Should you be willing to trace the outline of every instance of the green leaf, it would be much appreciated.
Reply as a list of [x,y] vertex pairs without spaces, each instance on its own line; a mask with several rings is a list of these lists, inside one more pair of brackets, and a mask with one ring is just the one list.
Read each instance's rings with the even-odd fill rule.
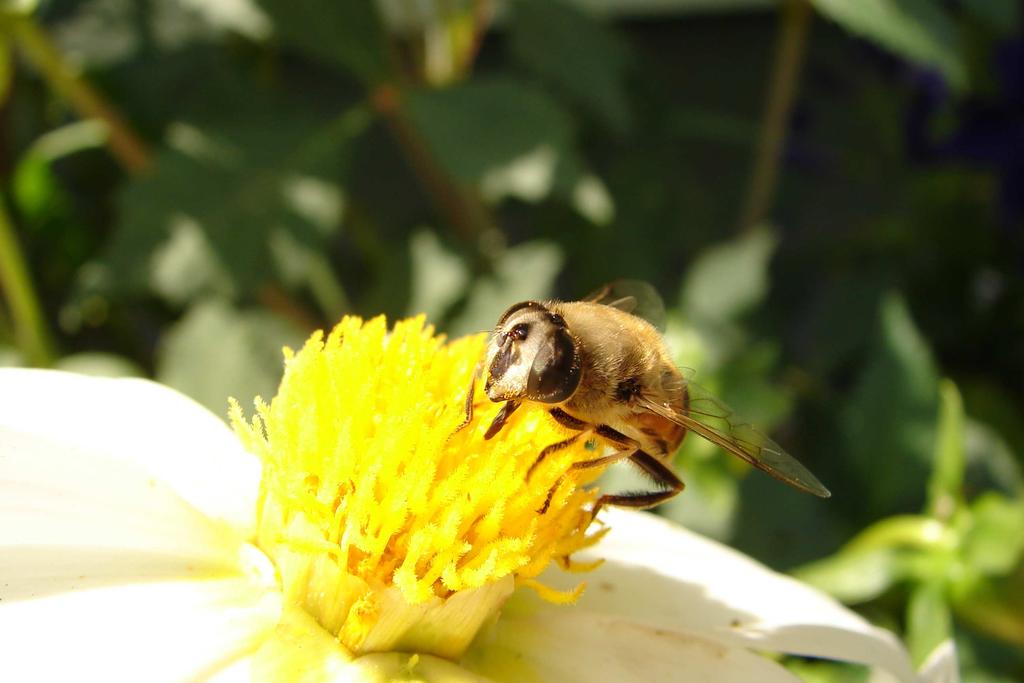
[[[727,543],[733,536],[737,522],[743,523],[739,516],[740,502],[740,483],[731,467],[732,463],[715,453],[709,455],[706,443],[696,439],[689,439],[675,458],[675,470],[683,474],[686,484],[685,495],[676,496],[658,508],[658,514],[674,521],[691,530]],[[603,475],[599,483],[600,489],[608,491],[630,491],[650,489],[650,480],[635,469],[623,466],[617,469],[613,468]]]
[[771,430],[788,416],[792,407],[792,396],[790,391],[772,382],[770,378],[778,366],[779,348],[777,343],[766,340],[745,345],[718,370],[718,396],[744,421],[757,426],[762,431]]
[[12,87],[14,76],[14,65],[12,57],[12,52],[10,43],[6,34],[0,32],[0,103],[6,103]]
[[38,5],[38,0],[3,0],[0,4],[0,13],[11,14],[29,14],[35,11]]
[[901,510],[919,508],[924,502],[923,485],[930,473],[936,426],[938,379],[931,353],[912,320],[902,297],[891,293],[882,300],[879,313],[879,322],[866,365],[841,416],[842,443],[846,444],[846,456],[842,462],[849,465],[860,478],[860,494],[864,500],[862,508],[866,516],[879,517]]
[[971,0],[962,4],[963,9],[985,23],[989,29],[1000,35],[1012,34],[1019,24],[1021,17],[1021,5],[1019,0]]
[[1008,494],[1020,496],[1024,494],[1024,475],[1021,463],[1000,432],[988,425],[969,418],[966,423],[967,487],[976,490],[996,488]]
[[466,266],[458,256],[446,249],[435,233],[425,230],[415,233],[410,240],[412,280],[411,297],[407,311],[409,315],[425,314],[430,321],[439,321],[451,305],[455,303],[464,290],[469,278]]
[[12,181],[12,197],[21,214],[27,222],[37,225],[54,218],[69,213],[70,198],[60,185],[52,171],[49,161],[38,154],[30,152],[20,159],[15,169]]
[[457,179],[467,184],[476,183],[490,170],[503,166],[543,148],[549,148],[559,159],[571,153],[573,127],[571,118],[543,91],[526,83],[504,78],[478,80],[448,88],[411,91],[406,99],[407,112],[414,126],[438,161]]
[[60,370],[82,374],[103,377],[144,377],[145,373],[137,364],[126,358],[114,354],[97,352],[82,352],[63,357],[54,363],[54,367]]
[[940,386],[940,410],[934,460],[934,468],[928,484],[928,513],[941,519],[948,519],[952,517],[962,500],[962,492],[965,464],[965,421],[962,400],[955,384],[949,380],[943,380]]
[[768,268],[777,243],[775,236],[767,229],[760,229],[743,235],[735,240],[706,249],[689,269],[683,286],[682,299],[685,314],[697,321],[723,321],[732,320],[747,312],[763,300],[768,290]]
[[538,241],[521,244],[508,249],[497,260],[493,273],[479,280],[472,286],[470,297],[461,313],[451,321],[448,331],[452,337],[490,330],[503,311],[513,304],[525,300],[542,300],[549,297],[555,278],[562,267],[563,257],[560,249],[552,243]]
[[[38,229],[42,229],[42,224],[72,214],[72,199],[54,173],[52,167],[53,163],[79,152],[100,147],[105,143],[107,136],[106,127],[98,121],[90,120],[68,124],[47,132],[36,139],[19,160],[15,167],[11,185],[12,196],[22,218]],[[69,238],[74,239],[74,235],[64,235],[61,239]],[[78,231],[85,228],[76,226]]]
[[906,640],[914,666],[920,666],[935,649],[952,635],[951,616],[945,592],[940,581],[934,581],[915,586],[911,592],[907,608]]
[[0,345],[0,367],[28,367],[28,363],[21,352],[16,348],[5,343]]
[[[150,287],[176,304],[203,294],[230,296],[247,293],[273,279],[273,236],[283,231],[300,242],[319,247],[330,232],[340,224],[340,199],[331,204],[330,189],[339,194],[330,173],[338,163],[344,163],[348,142],[362,131],[368,120],[363,109],[355,109],[327,123],[294,106],[254,100],[245,111],[229,113],[225,119],[202,128],[176,123],[169,131],[171,147],[160,152],[152,171],[131,180],[120,196],[121,219],[104,259],[120,291],[131,294]],[[312,197],[309,187],[318,189]]]
[[876,598],[906,576],[905,567],[901,560],[901,551],[891,547],[877,547],[860,551],[844,551],[830,557],[805,565],[792,572],[797,579],[816,587],[845,603],[857,604]]
[[962,57],[955,23],[939,2],[932,0],[810,0],[818,11],[852,33],[879,44],[906,58],[939,69],[955,88],[965,88],[967,84],[966,70]]
[[[779,567],[794,567],[821,558],[841,544],[850,529],[840,517],[833,498],[826,500],[806,494],[784,485],[763,472],[747,467],[739,488],[735,532],[730,544],[751,555]],[[737,459],[714,449],[716,458],[734,471],[744,465]],[[826,484],[834,485],[830,479]],[[682,470],[685,480],[686,470]],[[685,498],[685,492],[679,498]]]
[[327,64],[346,68],[367,85],[376,84],[388,78],[391,70],[387,37],[374,0],[256,0],[270,18],[281,41],[287,45]]
[[625,77],[630,58],[627,47],[611,30],[574,6],[555,0],[517,0],[511,4],[510,47],[515,57],[555,87],[574,99],[616,132],[623,133],[630,127],[632,117],[628,105],[629,100],[625,87]]
[[228,397],[234,397],[247,405],[257,394],[268,399],[274,395],[283,370],[282,348],[287,345],[296,348],[304,336],[287,322],[274,315],[260,311],[239,311],[220,301],[210,300],[192,306],[183,318],[168,329],[158,349],[156,376],[157,380],[179,390],[195,399],[219,415],[226,415]]
[[1018,565],[1024,553],[1024,499],[1012,500],[994,492],[987,492],[978,497],[971,505],[971,523],[963,542],[962,553],[965,563],[973,570],[984,575],[993,576],[1005,575]]
[[871,671],[868,666],[821,660],[810,660],[793,657],[783,659],[783,665],[801,681],[805,683],[869,683],[871,679]]
[[237,288],[230,274],[200,225],[195,220],[183,215],[169,218],[169,238],[154,251],[149,269],[149,287],[167,301],[182,308],[190,301],[205,295],[215,294],[225,298],[232,298],[237,295]]
[[271,32],[270,20],[250,0],[236,0],[232,2],[208,2],[204,0],[163,0],[160,9],[161,19],[168,10],[163,6],[175,4],[182,6],[202,19],[213,28],[223,31],[233,31],[254,41],[263,41]]

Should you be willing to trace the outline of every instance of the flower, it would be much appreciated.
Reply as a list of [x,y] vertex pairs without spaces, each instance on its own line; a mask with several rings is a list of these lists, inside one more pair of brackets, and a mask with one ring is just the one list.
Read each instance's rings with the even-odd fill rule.
[[[565,436],[539,411],[520,409],[492,446],[480,437],[496,407],[482,403],[473,422],[449,439],[462,411],[440,408],[464,396],[480,339],[443,344],[414,320],[385,335],[383,322],[346,322],[325,343],[317,336],[288,361],[288,374],[276,399],[246,422],[239,407],[231,412],[241,440],[214,415],[168,388],[143,380],[98,379],[51,371],[0,369],[0,680],[56,680],[63,677],[110,680],[455,681],[797,680],[764,652],[786,652],[876,666],[883,680],[956,680],[955,655],[946,646],[917,674],[897,640],[810,587],[775,573],[738,553],[645,513],[606,509],[600,516],[607,532],[585,533],[592,493],[562,476],[568,463],[587,457],[587,443],[560,450],[531,477],[521,476],[536,458],[536,446]],[[353,458],[345,452],[313,453],[337,443],[388,445],[339,468],[331,458]],[[529,497],[518,526],[487,512],[520,502],[487,498],[501,493]],[[445,522],[428,498],[447,480],[446,502],[463,513],[484,515]],[[579,578],[548,560],[573,551],[588,586],[581,594]],[[338,399],[329,382],[343,376],[354,399]],[[398,484],[402,494],[380,491],[379,483]],[[573,607],[550,601],[565,596],[579,597]],[[550,507],[542,516],[536,504],[551,495]],[[363,349],[344,351],[344,335]],[[345,524],[348,511],[359,521],[354,530]],[[463,602],[453,618],[443,606]],[[312,448],[300,457],[286,445]],[[470,490],[457,485],[482,477]],[[325,349],[343,355],[325,361]],[[432,452],[433,466],[419,461]]]

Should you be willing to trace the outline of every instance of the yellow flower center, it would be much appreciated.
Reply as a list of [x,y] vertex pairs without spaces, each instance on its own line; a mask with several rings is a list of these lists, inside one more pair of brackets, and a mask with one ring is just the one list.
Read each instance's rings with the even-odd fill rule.
[[326,338],[316,332],[297,354],[285,348],[286,369],[277,395],[269,405],[257,398],[255,415],[248,422],[235,401],[230,414],[236,432],[263,463],[256,541],[277,566],[286,598],[300,606],[355,653],[402,649],[456,657],[466,648],[480,626],[495,614],[516,583],[531,585],[549,600],[572,601],[583,587],[562,595],[533,580],[548,564],[595,542],[597,534],[585,534],[596,492],[581,488],[599,473],[591,469],[568,471],[572,463],[597,456],[584,439],[553,453],[534,468],[541,450],[571,435],[539,407],[523,406],[492,440],[482,438],[500,406],[489,401],[477,385],[473,420],[463,428],[466,394],[485,345],[484,334],[445,343],[421,317],[399,322],[389,334],[383,317],[367,321],[348,316]]

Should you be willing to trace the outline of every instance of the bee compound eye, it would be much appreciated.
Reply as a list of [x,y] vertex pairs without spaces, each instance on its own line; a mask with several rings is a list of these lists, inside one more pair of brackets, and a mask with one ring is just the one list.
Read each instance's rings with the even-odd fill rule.
[[548,403],[557,403],[568,399],[577,389],[582,375],[574,340],[566,330],[562,329],[553,335],[540,347],[531,367],[528,379],[527,396],[532,400]]

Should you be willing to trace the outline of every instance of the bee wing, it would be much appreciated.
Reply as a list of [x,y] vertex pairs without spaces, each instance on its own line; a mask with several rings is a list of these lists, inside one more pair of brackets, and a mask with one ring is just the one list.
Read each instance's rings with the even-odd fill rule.
[[638,280],[621,279],[607,283],[584,298],[584,301],[592,302],[610,306],[644,319],[661,332],[665,331],[666,315],[664,304],[656,289],[648,283]]
[[640,396],[640,403],[646,409],[688,429],[777,479],[805,492],[824,498],[830,497],[831,493],[812,473],[774,441],[747,423],[741,422],[729,408],[700,387],[680,378],[681,386],[685,387],[687,399],[686,414],[681,413],[646,396]]

